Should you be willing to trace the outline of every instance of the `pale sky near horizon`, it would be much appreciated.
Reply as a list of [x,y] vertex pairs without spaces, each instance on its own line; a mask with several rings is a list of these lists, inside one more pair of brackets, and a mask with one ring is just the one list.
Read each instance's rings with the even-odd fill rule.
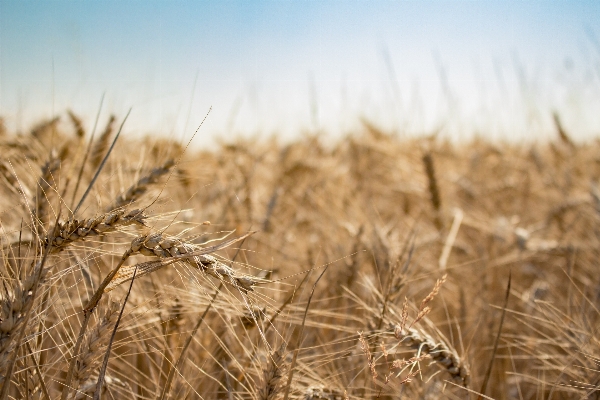
[[353,129],[363,117],[386,129],[417,134],[441,128],[450,135],[462,137],[478,134],[495,138],[542,137],[552,131],[550,115],[556,109],[575,136],[584,139],[600,134],[600,21],[600,1],[184,1],[66,1],[0,1],[0,114],[9,128],[26,129],[35,121],[73,108],[91,126],[104,92],[103,122],[111,112],[122,118],[131,106],[133,110],[126,126],[133,132],[156,132],[188,137],[212,105],[212,110],[203,131],[209,135],[274,134],[290,137],[302,131],[322,130],[334,135]]

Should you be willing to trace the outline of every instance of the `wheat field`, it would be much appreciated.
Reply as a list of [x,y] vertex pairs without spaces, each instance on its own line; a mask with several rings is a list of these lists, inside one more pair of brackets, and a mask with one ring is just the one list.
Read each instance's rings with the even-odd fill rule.
[[116,139],[123,116],[100,121],[97,131],[88,131],[80,117],[70,112],[19,133],[0,130],[0,217],[2,256],[0,300],[0,399],[456,399],[598,399],[600,350],[600,276],[597,263],[600,247],[600,142],[574,143],[556,117],[557,139],[541,143],[491,143],[481,138],[457,144],[437,137],[408,138],[397,132],[383,132],[369,122],[342,138],[328,141],[309,133],[291,142],[241,138],[221,143],[213,150],[198,150],[164,138]]

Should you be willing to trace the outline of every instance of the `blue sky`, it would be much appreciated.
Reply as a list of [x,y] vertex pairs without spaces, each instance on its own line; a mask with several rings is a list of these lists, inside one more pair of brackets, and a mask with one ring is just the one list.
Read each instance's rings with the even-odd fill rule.
[[550,112],[556,109],[581,139],[600,133],[600,123],[594,115],[600,107],[600,1],[192,1],[0,1],[0,112],[8,126],[25,129],[34,121],[71,108],[92,124],[102,93],[106,93],[103,117],[112,112],[122,117],[133,106],[128,128],[132,131],[188,135],[213,106],[204,131],[212,135],[263,134],[279,133],[287,138],[302,131],[324,130],[333,134],[354,128],[363,117],[387,129],[411,133],[426,133],[441,127],[447,134],[459,137],[479,133],[495,137],[541,137],[550,130]]

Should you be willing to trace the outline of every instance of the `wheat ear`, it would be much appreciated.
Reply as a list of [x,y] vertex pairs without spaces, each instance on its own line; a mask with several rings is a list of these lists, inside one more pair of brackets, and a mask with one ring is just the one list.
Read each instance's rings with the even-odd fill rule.
[[48,212],[48,191],[55,182],[55,177],[61,165],[60,158],[53,152],[47,162],[41,167],[41,175],[38,181],[36,195],[34,203],[35,205],[34,214],[35,220],[38,226],[38,234],[41,234],[42,230],[47,218]]
[[73,110],[68,110],[67,112],[75,129],[76,136],[80,139],[83,139],[85,136],[85,129],[83,128],[83,124],[80,118],[71,111]]
[[[32,310],[40,285],[44,279],[45,273],[45,264],[51,249],[48,244],[44,249],[42,257],[33,267],[32,274],[25,278],[27,290],[20,290],[18,291],[26,296],[15,297],[13,302],[9,302],[10,319],[7,318],[8,324],[5,328],[9,332],[7,336],[6,341],[3,345],[6,351],[0,355],[0,360],[2,371],[0,382],[0,400],[7,399],[11,380],[18,353],[17,351],[25,336],[27,329],[32,323]],[[58,213],[54,227],[50,232],[50,243],[55,233],[60,213]],[[19,304],[20,311],[14,316],[15,304]],[[12,351],[8,351],[12,347]]]
[[78,387],[78,383],[82,380],[87,378],[99,365],[100,357],[107,345],[108,340],[110,336],[112,328],[117,318],[120,308],[119,302],[106,301],[106,304],[101,304],[100,307],[105,309],[102,317],[86,336],[82,345],[81,351],[77,360],[73,377],[73,387]]
[[[0,375],[5,376],[4,371],[9,360],[9,355],[16,350],[16,344],[14,340],[16,333],[25,320],[25,312],[31,305],[34,300],[32,290],[37,280],[39,285],[43,283],[46,271],[42,269],[38,278],[35,272],[22,280],[16,280],[11,287],[6,287],[0,297]],[[33,325],[32,319],[27,325]]]
[[141,178],[124,193],[119,196],[115,202],[108,210],[113,210],[126,206],[138,199],[148,190],[149,186],[157,182],[159,178],[169,172],[175,164],[174,160],[169,160],[160,167],[154,169],[147,175]]
[[130,246],[123,254],[119,262],[104,279],[83,309],[83,319],[77,339],[72,352],[73,355],[70,361],[69,366],[65,380],[62,386],[61,400],[67,400],[71,388],[71,384],[75,371],[76,364],[86,331],[92,314],[102,298],[105,288],[115,276],[123,265],[134,252]]
[[404,328],[399,325],[394,327],[393,333],[396,339],[406,344],[417,351],[418,355],[423,354],[427,354],[451,375],[453,380],[461,382],[463,386],[468,387],[470,375],[469,369],[465,362],[458,356],[457,352],[443,341],[435,341],[432,337],[422,330],[413,327],[409,328]]
[[426,174],[428,179],[428,187],[430,195],[430,199],[434,209],[435,215],[434,221],[437,228],[440,229],[443,227],[441,217],[441,198],[439,189],[435,173],[435,168],[432,154],[430,152],[426,152],[423,156],[422,160],[424,165]]
[[284,343],[280,348],[269,355],[266,367],[263,370],[263,374],[261,382],[261,386],[258,391],[258,400],[275,400],[282,391],[284,383],[284,378],[287,371],[284,354],[286,345]]
[[111,115],[109,120],[105,129],[95,143],[91,155],[90,162],[93,168],[97,168],[100,164],[104,155],[104,154],[109,147],[110,140],[114,129],[114,122],[116,121],[116,117],[113,115]]
[[30,133],[34,138],[40,139],[44,134],[50,130],[55,128],[58,123],[60,119],[58,116],[43,122],[39,124],[32,129]]
[[115,276],[106,287],[105,292],[109,291],[121,284],[132,279],[134,273],[139,278],[178,261],[184,262],[210,275],[235,287],[244,292],[252,291],[256,282],[252,277],[240,274],[232,268],[220,262],[215,257],[207,255],[244,239],[254,233],[251,232],[209,248],[198,248],[179,239],[171,237],[165,237],[160,233],[140,237],[132,242],[132,252],[151,257],[158,257],[160,260],[145,262],[121,268]]
[[[57,252],[62,250],[70,244],[76,241],[82,241],[91,236],[96,236],[117,230],[120,227],[128,226],[133,224],[144,225],[145,217],[141,210],[135,210],[127,212],[124,210],[117,210],[100,215],[94,218],[89,218],[81,220],[76,219],[72,219],[59,223],[57,227],[57,234],[54,236],[51,244],[52,248],[52,252]],[[48,244],[47,237],[44,244]]]

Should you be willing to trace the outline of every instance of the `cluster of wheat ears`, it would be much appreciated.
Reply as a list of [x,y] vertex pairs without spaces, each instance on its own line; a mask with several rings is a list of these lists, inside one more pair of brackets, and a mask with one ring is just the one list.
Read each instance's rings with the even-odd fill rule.
[[557,140],[530,144],[490,143],[480,139],[458,145],[435,137],[411,138],[381,131],[371,123],[341,139],[326,141],[311,133],[284,145],[277,140],[237,139],[208,150],[191,150],[176,142],[160,138],[128,139],[114,116],[88,130],[80,118],[69,111],[26,132],[7,132],[0,123],[0,237],[2,253],[0,300],[0,399],[350,399],[450,398],[455,399],[579,399],[600,397],[600,278],[598,260],[600,248],[600,143],[575,144],[556,117]]

